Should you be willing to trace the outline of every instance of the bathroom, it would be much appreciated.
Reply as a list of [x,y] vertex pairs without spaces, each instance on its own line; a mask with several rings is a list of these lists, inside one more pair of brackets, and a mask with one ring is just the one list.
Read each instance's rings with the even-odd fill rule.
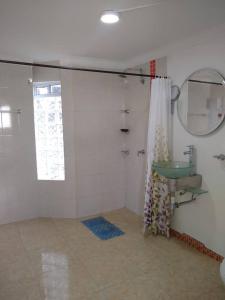
[[[182,119],[181,102],[191,104],[185,90],[185,85],[195,72],[213,74],[222,84],[225,77],[225,25],[224,21],[225,5],[224,1],[153,1],[78,1],[47,1],[38,3],[11,0],[1,4],[0,33],[0,165],[0,300],[84,299],[225,299],[223,259],[225,255],[225,204],[224,200],[225,150],[224,135],[225,131],[223,105],[217,104],[218,113],[223,115],[210,130],[199,132],[202,121],[195,126],[193,118],[189,130]],[[189,164],[191,159],[194,166],[190,178],[196,173],[202,176],[197,189],[186,192],[179,190],[169,194],[170,214],[167,234],[152,231],[146,221],[146,182],[151,176],[147,172],[151,143],[151,131],[149,117],[153,116],[153,87],[157,80],[171,83],[171,104],[167,111],[167,117],[170,123],[168,144],[169,160]],[[87,227],[85,222],[97,218],[102,218],[114,225],[120,234],[106,240],[102,239]],[[112,10],[120,20],[115,24],[103,24],[100,19],[101,13]],[[193,113],[198,120],[204,117],[195,106]],[[193,155],[183,153],[193,144]],[[50,103],[42,106],[43,98]],[[169,192],[169,180],[165,180]]]

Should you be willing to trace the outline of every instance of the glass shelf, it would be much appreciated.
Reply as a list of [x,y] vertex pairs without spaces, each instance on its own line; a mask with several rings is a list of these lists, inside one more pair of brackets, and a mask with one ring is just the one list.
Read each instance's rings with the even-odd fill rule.
[[185,192],[189,192],[192,193],[192,194],[197,196],[203,194],[207,193],[209,192],[200,188],[188,188],[183,190],[185,190]]

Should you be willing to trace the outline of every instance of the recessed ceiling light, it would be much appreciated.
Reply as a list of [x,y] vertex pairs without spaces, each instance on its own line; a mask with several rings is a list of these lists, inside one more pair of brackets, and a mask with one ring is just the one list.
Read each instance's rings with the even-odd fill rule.
[[120,13],[123,13],[132,11],[140,9],[148,8],[152,6],[159,5],[166,2],[165,0],[163,2],[159,1],[152,3],[138,6],[134,7],[127,8],[114,10],[107,10],[103,12],[100,19],[103,23],[107,24],[111,24],[116,23],[120,20]]
[[114,11],[104,11],[102,15],[101,16],[101,20],[103,23],[110,24],[117,23],[119,20],[119,13]]

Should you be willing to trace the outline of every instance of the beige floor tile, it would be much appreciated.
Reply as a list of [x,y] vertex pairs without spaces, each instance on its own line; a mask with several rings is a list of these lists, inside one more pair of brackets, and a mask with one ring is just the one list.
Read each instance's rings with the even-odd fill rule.
[[[182,270],[182,266],[181,268],[176,270],[174,266],[174,276],[179,284],[179,286],[181,286],[185,287],[187,292],[191,291],[196,294],[199,294],[199,291],[216,291],[220,282],[219,269],[219,265],[218,263],[216,268],[212,263],[211,268],[210,267],[210,263],[209,263],[207,268],[205,267],[199,262],[198,264],[194,265],[190,265],[190,267],[185,267],[185,271]],[[178,263],[177,268],[181,267]],[[225,293],[225,289],[224,292]],[[225,294],[224,295],[225,298]]]
[[32,279],[34,276],[34,274],[31,267],[30,262],[28,258],[24,259],[23,259],[16,261],[18,262],[8,264],[3,267],[1,267],[0,272],[0,289],[7,286],[17,282],[29,279]]
[[25,221],[20,224],[19,223],[19,228],[22,241],[26,249],[30,250],[33,249],[37,249],[42,248],[48,246],[52,246],[57,245],[62,242],[62,238],[59,235],[55,227],[54,222],[50,219],[34,219],[36,220]]
[[41,232],[41,231],[44,232],[49,231],[50,233],[52,229],[55,229],[54,222],[54,220],[50,218],[36,218],[38,219],[25,220],[25,221],[14,223],[17,224],[19,229],[20,233],[23,233],[37,231],[37,230]]
[[9,241],[0,242],[0,266],[2,266],[2,267],[8,264],[16,262],[19,260],[23,260],[23,259],[27,258],[27,252],[21,240],[16,241],[12,240],[7,240]]
[[69,268],[59,268],[52,271],[48,271],[43,273],[40,277],[40,281],[41,291],[42,295],[44,295],[46,299],[61,299],[59,300],[68,299],[78,299],[81,297],[86,297],[90,296],[97,291],[97,287],[93,279],[88,272],[84,266],[80,263],[76,263],[73,265],[67,267]]
[[211,289],[210,290],[206,289],[206,291],[202,291],[198,293],[198,299],[196,296],[196,300],[213,300],[211,299],[220,300],[224,300],[225,298],[225,288],[221,285]]
[[187,289],[183,283],[177,282],[176,278],[172,276],[171,277],[165,269],[161,271],[154,270],[155,273],[153,273],[143,276],[134,278],[132,281],[132,285],[136,292],[137,299],[145,300],[149,299],[154,300],[189,300],[194,299],[197,294],[192,291]]
[[45,300],[43,299],[45,298],[41,297],[41,294],[39,286],[36,281],[32,279],[33,280],[28,279],[30,280],[25,280],[18,282],[12,284],[8,286],[1,289],[0,290],[0,299],[3,300]]
[[83,256],[88,256],[92,254],[95,249],[100,248],[102,243],[101,244],[102,241],[94,235],[92,233],[91,236],[88,236],[80,238],[78,233],[77,235],[72,237],[64,236],[63,241],[64,239],[64,245],[66,245],[75,253],[80,253],[82,257]]
[[79,220],[69,219],[37,219],[0,226],[0,300],[115,300],[125,299],[150,300],[225,300],[225,289],[221,282],[219,274],[219,265],[215,260],[203,255],[174,238],[168,239],[161,237],[150,236],[144,238],[142,232],[142,219],[138,216],[126,209],[122,209],[103,214],[105,218],[119,227],[124,231],[125,235],[105,241],[100,240],[85,227]]
[[0,242],[4,242],[10,240],[18,240],[20,237],[18,227],[17,228],[16,223],[11,223],[13,224],[0,225]]
[[123,285],[118,285],[101,290],[102,291],[92,293],[91,296],[88,296],[76,298],[78,300],[138,300],[137,297],[132,288],[130,285],[126,285],[126,283]]
[[23,237],[23,241],[24,245],[27,250],[38,249],[43,248],[46,246],[57,246],[61,244],[62,242],[59,237],[56,236],[56,233],[51,234],[45,233],[37,233],[39,232],[24,236]]
[[99,293],[99,300],[138,300],[135,288],[133,286],[130,282],[126,281],[122,283],[122,284],[108,288],[107,288],[103,290]]
[[32,250],[28,250],[28,255],[30,259],[31,263],[32,271],[33,269],[34,274],[39,275],[43,273],[48,271],[52,271],[60,269],[66,269],[72,265],[77,262],[80,262],[79,257],[75,254],[77,253],[73,251],[68,247],[62,244],[63,245],[57,245],[36,249]]
[[108,288],[106,288],[94,293],[89,297],[88,298],[84,297],[79,298],[79,300],[139,300],[137,297],[136,291],[131,282],[127,281],[126,281],[122,283],[121,284],[112,286]]
[[118,254],[118,250],[114,247],[110,247],[112,246],[107,242],[109,241],[103,241],[93,235],[93,239],[87,239],[80,242],[79,245],[73,243],[75,242],[71,241],[70,241],[69,245],[72,252],[73,251],[77,254],[80,259],[85,262],[87,259],[90,260],[93,258],[99,257],[103,257],[106,259],[111,259],[109,258],[117,254]]
[[105,251],[107,252],[101,251],[96,253],[96,254],[86,258],[85,261],[83,258],[82,260],[89,272],[93,277],[99,288],[103,288],[108,287],[112,285],[118,284],[132,277],[139,275],[143,273],[136,264],[131,264],[129,259],[123,255],[118,251],[111,249],[111,251]]
[[82,237],[89,234],[89,231],[81,224],[80,220],[76,219],[54,219],[53,221],[55,225],[55,226],[60,233],[64,235],[62,236],[68,236],[72,237],[73,235],[82,234]]
[[93,252],[92,248],[99,247],[99,243],[102,241],[98,238],[80,222],[80,220],[66,219],[67,220],[56,219],[58,220],[54,220],[55,225],[57,229],[59,236],[63,239],[64,245],[66,245],[75,253],[79,253],[83,256],[91,254]]
[[15,224],[8,224],[6,225],[1,225],[0,228],[0,266],[3,266],[7,264],[15,262],[19,259],[23,259],[25,258],[27,254],[21,238],[20,235],[18,228]]
[[120,229],[127,233],[132,233],[130,234],[137,233],[141,234],[143,230],[143,219],[135,214],[124,208],[123,209],[116,211],[111,212],[103,214],[103,215],[107,220],[116,225],[120,227]]

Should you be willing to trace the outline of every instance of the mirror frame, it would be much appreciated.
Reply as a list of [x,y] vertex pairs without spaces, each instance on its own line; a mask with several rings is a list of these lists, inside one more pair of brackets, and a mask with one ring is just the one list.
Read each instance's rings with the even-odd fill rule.
[[[213,133],[219,129],[221,127],[224,122],[225,118],[225,113],[220,123],[214,128],[210,131],[206,133],[198,134],[194,133],[187,128],[181,119],[179,112],[179,108],[178,110],[180,96],[182,95],[182,89],[184,85],[188,80],[189,79],[196,73],[202,71],[213,71],[213,72],[218,74],[221,78],[221,79],[225,81],[225,77],[219,72],[215,69],[211,68],[201,68],[203,69],[199,69],[193,72],[187,77],[183,83],[180,88],[180,93],[179,97],[177,101],[177,115],[180,122],[182,126],[185,130],[186,131],[193,136],[207,136]],[[225,85],[224,88],[225,90]]]

